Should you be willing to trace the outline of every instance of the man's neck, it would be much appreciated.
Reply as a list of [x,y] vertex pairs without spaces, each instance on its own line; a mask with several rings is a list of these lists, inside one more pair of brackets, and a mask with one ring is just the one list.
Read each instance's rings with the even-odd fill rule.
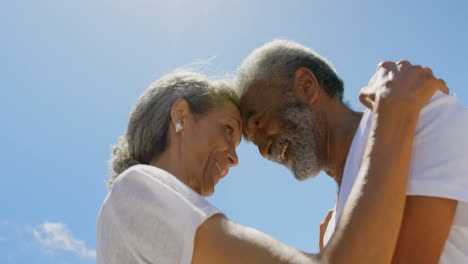
[[331,107],[330,111],[327,111],[328,128],[327,145],[327,163],[325,171],[329,176],[335,180],[340,188],[347,157],[354,137],[354,136],[359,126],[363,113],[361,112],[354,112],[346,106],[340,103]]

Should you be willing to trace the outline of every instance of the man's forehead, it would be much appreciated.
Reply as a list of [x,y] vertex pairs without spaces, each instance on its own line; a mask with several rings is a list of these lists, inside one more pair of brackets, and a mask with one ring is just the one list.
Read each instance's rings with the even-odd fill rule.
[[264,81],[259,81],[254,83],[247,88],[240,101],[241,113],[244,113],[248,111],[252,111],[256,108],[264,103],[266,97],[270,97],[272,90],[270,86]]

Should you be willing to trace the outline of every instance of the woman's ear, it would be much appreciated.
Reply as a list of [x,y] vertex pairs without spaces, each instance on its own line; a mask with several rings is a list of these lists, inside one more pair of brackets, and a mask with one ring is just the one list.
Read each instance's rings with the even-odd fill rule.
[[297,69],[294,75],[294,82],[293,91],[296,98],[300,101],[308,104],[309,105],[313,105],[316,101],[319,95],[320,85],[314,73],[307,68],[303,67]]
[[171,109],[170,116],[171,114],[171,123],[173,127],[175,127],[177,122],[179,122],[183,127],[185,120],[190,113],[190,109],[188,103],[185,99],[181,98],[175,101],[172,106]]

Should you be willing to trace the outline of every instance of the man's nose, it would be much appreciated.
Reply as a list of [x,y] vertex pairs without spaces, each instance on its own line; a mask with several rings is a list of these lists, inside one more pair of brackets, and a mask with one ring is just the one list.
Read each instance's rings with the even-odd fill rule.
[[246,136],[249,141],[254,141],[256,136],[256,131],[257,133],[258,126],[257,122],[254,121],[253,118],[250,118],[244,126],[244,132]]
[[264,128],[259,126],[259,123],[252,118],[250,119],[249,119],[244,129],[248,140],[252,141],[258,148],[260,153],[264,158],[268,159],[269,157],[268,148],[269,150],[269,141],[265,135],[264,134],[265,130]]
[[269,153],[269,147],[270,143],[269,140],[258,133],[255,139],[254,144],[257,145],[258,149],[260,153],[264,158],[269,159],[270,154]]

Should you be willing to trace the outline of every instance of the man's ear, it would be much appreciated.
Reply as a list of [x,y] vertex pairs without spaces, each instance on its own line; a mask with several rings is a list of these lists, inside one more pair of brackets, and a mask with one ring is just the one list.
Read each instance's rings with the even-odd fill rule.
[[175,126],[176,122],[180,122],[181,125],[184,126],[185,120],[190,113],[190,109],[188,103],[185,99],[181,98],[175,101],[172,106],[171,109],[170,113],[171,117],[171,123],[173,127]]
[[305,103],[309,105],[313,105],[316,101],[320,93],[321,88],[319,83],[314,73],[305,67],[300,67],[302,68],[297,69],[294,75],[294,84],[293,91],[296,98],[300,101]]

